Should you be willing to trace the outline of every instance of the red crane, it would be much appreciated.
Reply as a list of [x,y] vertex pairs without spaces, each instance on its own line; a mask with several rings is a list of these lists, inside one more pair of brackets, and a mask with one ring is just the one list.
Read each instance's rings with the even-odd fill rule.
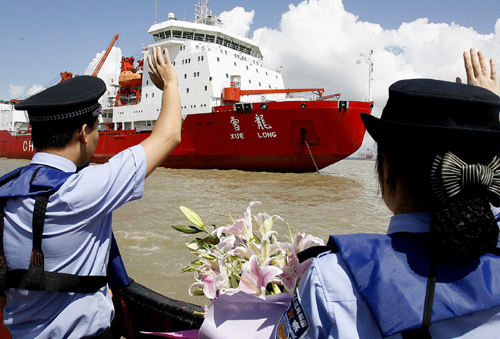
[[119,34],[116,34],[113,39],[100,61],[94,70],[92,74],[92,76],[97,76],[101,68],[109,54],[112,48],[119,36]]
[[[107,49],[105,53],[95,68],[92,74],[92,76],[97,76],[97,75],[102,67],[102,66],[107,58],[113,46],[117,40],[120,34],[116,34]],[[69,72],[64,72],[60,73],[61,77],[61,81],[59,82],[62,82],[69,79],[73,77],[73,74]]]

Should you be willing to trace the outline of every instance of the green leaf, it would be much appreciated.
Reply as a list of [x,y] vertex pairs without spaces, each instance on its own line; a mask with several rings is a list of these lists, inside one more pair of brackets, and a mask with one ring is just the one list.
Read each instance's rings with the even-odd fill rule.
[[192,223],[196,226],[202,228],[204,227],[204,224],[201,218],[193,211],[186,207],[182,206],[180,206],[180,209],[184,216]]
[[185,268],[182,270],[183,273],[188,272],[193,272],[197,269],[195,267],[189,266]]
[[172,225],[171,227],[180,232],[188,234],[194,234],[202,232],[204,232],[203,230],[197,227],[190,225]]
[[233,288],[237,288],[239,284],[239,282],[234,275],[231,275],[230,277],[231,287]]
[[201,253],[201,257],[211,260],[217,259],[216,258],[216,257],[210,254],[203,253],[202,255]]
[[216,245],[218,244],[220,239],[216,237],[210,236],[208,236],[202,239],[200,238],[196,238],[196,240],[200,247],[207,249],[211,246],[209,245]]

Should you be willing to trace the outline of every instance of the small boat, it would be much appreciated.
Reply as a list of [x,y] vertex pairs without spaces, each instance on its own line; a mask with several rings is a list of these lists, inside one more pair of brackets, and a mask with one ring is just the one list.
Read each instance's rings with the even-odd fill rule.
[[[200,328],[203,322],[202,307],[197,305],[169,298],[136,282],[131,279],[130,285],[125,287],[114,287],[112,291],[115,310],[115,316],[112,322],[111,327],[113,338],[128,338],[126,339],[149,338],[151,339],[155,337],[141,332],[174,332]],[[11,334],[3,324],[3,316],[0,311],[0,339],[11,339]]]
[[154,336],[143,334],[140,332],[174,332],[200,328],[205,316],[201,315],[202,307],[197,305],[169,298],[138,283],[132,280],[130,285],[126,287],[113,288],[113,301],[115,308],[115,317],[112,323],[112,333],[114,338],[154,338]]

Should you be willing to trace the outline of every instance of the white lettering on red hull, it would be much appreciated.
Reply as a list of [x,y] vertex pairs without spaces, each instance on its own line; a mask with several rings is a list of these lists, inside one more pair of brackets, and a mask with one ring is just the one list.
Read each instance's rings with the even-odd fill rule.
[[244,139],[244,134],[242,133],[237,133],[235,134],[230,134],[232,140],[233,139]]
[[262,132],[262,134],[259,132],[257,133],[259,138],[275,138],[277,137],[276,132]]
[[34,151],[34,149],[32,141],[24,141],[23,144],[23,151],[27,151],[32,152]]

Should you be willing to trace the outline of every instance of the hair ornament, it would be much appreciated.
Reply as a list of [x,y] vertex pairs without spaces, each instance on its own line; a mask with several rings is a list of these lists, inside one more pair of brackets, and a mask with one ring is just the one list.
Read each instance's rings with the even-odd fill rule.
[[471,193],[475,195],[480,194],[486,195],[491,203],[495,206],[500,206],[500,160],[497,156],[493,157],[488,165],[478,164],[467,164],[451,152],[447,152],[444,156],[437,155],[432,163],[430,182],[432,191],[439,203],[443,204],[449,199],[462,192]]

